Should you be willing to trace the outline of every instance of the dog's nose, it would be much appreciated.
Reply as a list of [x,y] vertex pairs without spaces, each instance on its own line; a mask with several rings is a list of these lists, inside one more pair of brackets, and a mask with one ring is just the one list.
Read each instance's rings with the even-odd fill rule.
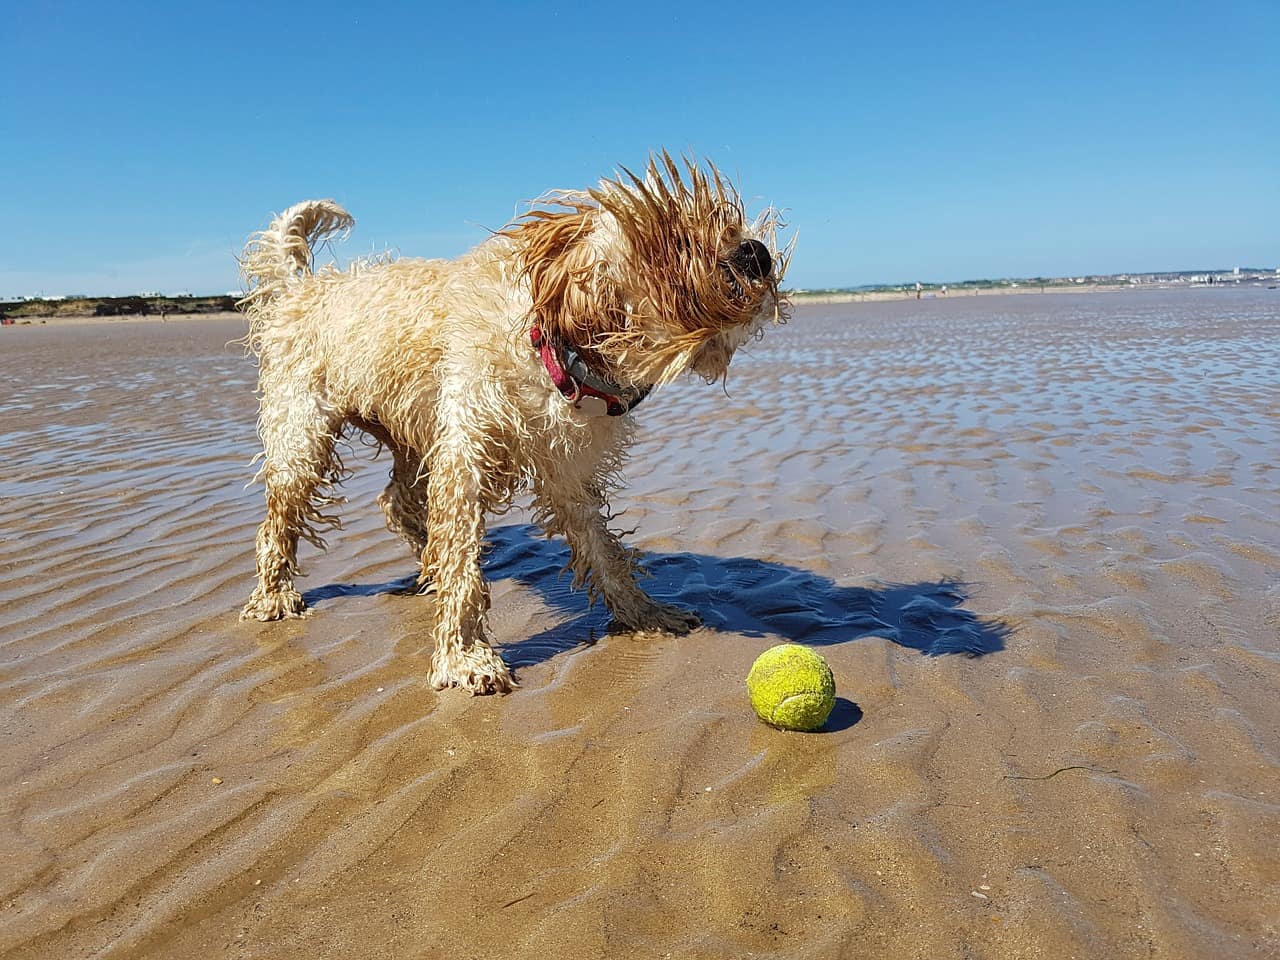
[[760,241],[753,239],[749,239],[742,242],[730,258],[730,263],[735,270],[744,276],[752,280],[760,280],[768,276],[772,267],[772,260],[768,248]]

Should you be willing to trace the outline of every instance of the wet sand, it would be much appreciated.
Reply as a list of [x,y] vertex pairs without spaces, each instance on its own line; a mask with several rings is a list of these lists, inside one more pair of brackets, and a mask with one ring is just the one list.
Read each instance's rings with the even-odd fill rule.
[[[1280,422],[1280,298],[1272,291],[1180,291],[808,306],[737,360],[728,393],[691,382],[662,392],[643,406],[624,519],[654,570],[653,593],[702,610],[708,626],[682,639],[618,635],[559,578],[564,549],[532,536],[517,512],[493,522],[493,632],[523,685],[509,697],[475,699],[426,687],[431,599],[399,595],[415,567],[372,503],[388,464],[355,458],[344,531],[303,555],[314,615],[305,621],[242,624],[261,490],[245,487],[255,449],[253,367],[233,345],[237,320],[0,330],[0,571],[0,954],[6,957],[695,958],[1252,958],[1280,955]],[[816,645],[831,663],[842,699],[824,733],[791,735],[760,725],[747,704],[742,680],[757,653],[786,638]]]

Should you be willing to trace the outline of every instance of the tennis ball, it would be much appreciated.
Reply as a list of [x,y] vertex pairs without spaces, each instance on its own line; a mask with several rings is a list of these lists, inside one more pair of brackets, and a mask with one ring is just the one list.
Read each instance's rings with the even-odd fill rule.
[[831,670],[823,657],[807,647],[792,642],[773,646],[760,655],[753,664],[746,679],[747,690],[754,710],[763,721],[779,728],[800,731],[812,731],[822,727],[835,705],[835,685]]

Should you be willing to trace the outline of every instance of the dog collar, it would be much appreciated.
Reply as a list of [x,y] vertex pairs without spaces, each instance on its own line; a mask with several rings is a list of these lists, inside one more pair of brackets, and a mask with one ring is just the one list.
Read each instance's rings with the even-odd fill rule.
[[543,334],[538,324],[534,324],[530,332],[531,342],[556,388],[577,410],[588,416],[621,416],[633,409],[648,395],[652,387],[624,388],[595,375],[578,353],[571,348],[565,347],[562,354]]

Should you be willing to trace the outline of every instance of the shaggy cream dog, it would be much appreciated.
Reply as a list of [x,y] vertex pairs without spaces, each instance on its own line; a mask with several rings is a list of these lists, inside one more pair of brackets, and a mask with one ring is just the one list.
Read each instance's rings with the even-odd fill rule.
[[724,377],[735,349],[786,314],[778,288],[790,250],[778,251],[773,210],[749,222],[739,196],[714,168],[686,161],[682,170],[666,153],[651,159],[643,179],[625,171],[590,190],[556,193],[516,222],[455,261],[386,258],[312,271],[314,244],[354,223],[333,201],[307,201],[291,207],[250,240],[242,258],[251,349],[259,356],[265,516],[256,536],[257,584],[241,617],[263,621],[304,615],[305,603],[294,585],[299,537],[323,547],[320,530],[337,525],[330,488],[342,477],[336,443],[349,427],[369,434],[393,453],[390,482],[379,498],[387,523],[419,555],[421,588],[436,587],[431,683],[481,693],[508,691],[515,679],[485,637],[489,594],[480,569],[486,513],[503,511],[518,493],[530,492],[536,519],[548,534],[563,534],[570,546],[574,586],[604,601],[617,623],[633,629],[684,633],[699,623],[697,615],[655,601],[637,585],[636,555],[609,526],[608,494],[615,489],[632,431],[630,411],[651,389],[690,371],[712,383]]

